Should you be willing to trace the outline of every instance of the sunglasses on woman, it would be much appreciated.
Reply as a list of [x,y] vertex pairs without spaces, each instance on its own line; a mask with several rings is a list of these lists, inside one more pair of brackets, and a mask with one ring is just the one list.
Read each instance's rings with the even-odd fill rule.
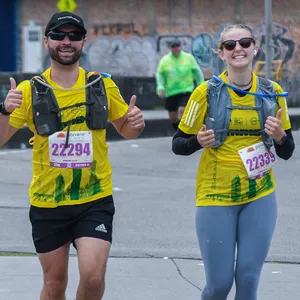
[[77,32],[72,32],[54,31],[50,31],[48,35],[52,40],[55,40],[60,41],[64,40],[67,35],[70,40],[71,41],[79,41],[83,40],[85,35],[81,33]]
[[250,38],[246,37],[248,38],[243,38],[239,40],[227,40],[223,42],[222,41],[221,47],[224,47],[227,51],[231,51],[235,49],[237,41],[241,47],[244,48],[249,48],[253,42],[254,45],[255,43],[255,42],[253,38]]

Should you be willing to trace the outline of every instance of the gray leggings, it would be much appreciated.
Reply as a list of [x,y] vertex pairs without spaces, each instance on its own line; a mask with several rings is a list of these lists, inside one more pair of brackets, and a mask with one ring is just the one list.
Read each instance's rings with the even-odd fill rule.
[[[236,291],[235,300],[256,300],[259,280],[263,265],[268,253],[277,218],[277,205],[275,192],[267,196],[246,204],[233,206],[218,206],[196,207],[196,228],[200,249],[202,255],[206,277],[206,284],[202,294],[202,300],[226,300],[232,286],[235,276]],[[236,267],[234,270],[235,254],[236,245],[237,247]]]

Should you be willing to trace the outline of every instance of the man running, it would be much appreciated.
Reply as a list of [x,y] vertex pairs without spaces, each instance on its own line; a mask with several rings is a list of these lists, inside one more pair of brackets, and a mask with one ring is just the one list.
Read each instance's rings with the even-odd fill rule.
[[176,38],[169,43],[170,51],[167,55],[163,56],[157,69],[156,75],[157,93],[160,98],[165,100],[165,107],[169,114],[169,119],[174,129],[176,130],[181,119],[186,105],[189,99],[189,98],[195,87],[195,81],[198,86],[205,80],[202,72],[195,59],[191,54],[187,53],[181,49],[181,41]]
[[118,88],[108,74],[87,73],[79,65],[79,59],[86,41],[86,31],[82,18],[69,12],[61,12],[53,15],[45,29],[44,44],[51,58],[51,66],[41,76],[21,82],[17,87],[14,79],[10,77],[11,87],[4,102],[0,107],[0,146],[4,145],[25,123],[34,134],[33,149],[33,176],[29,191],[30,201],[30,217],[34,245],[43,270],[44,282],[40,298],[42,300],[66,300],[65,294],[68,278],[68,259],[71,242],[77,248],[80,278],[76,300],[101,300],[104,293],[106,265],[112,240],[112,226],[115,209],[112,194],[112,171],[108,157],[108,147],[106,141],[106,131],[107,121],[111,122],[121,136],[125,138],[136,138],[145,126],[142,112],[135,105],[136,97],[132,96],[129,106],[124,101]]

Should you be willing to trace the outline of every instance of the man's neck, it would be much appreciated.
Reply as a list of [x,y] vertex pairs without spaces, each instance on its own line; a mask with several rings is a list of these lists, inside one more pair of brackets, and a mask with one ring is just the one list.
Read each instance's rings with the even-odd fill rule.
[[181,52],[179,52],[179,53],[175,55],[171,52],[170,52],[173,57],[175,58],[179,58],[181,54]]
[[50,76],[53,81],[64,88],[69,88],[73,87],[77,80],[79,75],[79,65],[77,64],[67,66],[59,64],[55,62],[52,62],[51,68],[51,72]]

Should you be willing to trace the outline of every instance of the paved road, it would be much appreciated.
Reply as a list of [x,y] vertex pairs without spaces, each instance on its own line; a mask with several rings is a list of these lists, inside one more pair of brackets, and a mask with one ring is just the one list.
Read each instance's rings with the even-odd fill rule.
[[[201,152],[196,153],[188,157],[175,156],[171,151],[171,138],[157,138],[115,142],[110,143],[110,156],[114,172],[114,195],[116,210],[114,241],[109,262],[106,300],[153,300],[200,299],[200,290],[204,284],[204,275],[194,227],[194,185],[198,162]],[[300,153],[297,148],[293,158],[287,162],[280,160],[274,168],[278,186],[279,217],[273,242],[263,274],[260,295],[262,300],[300,300],[300,265],[300,242],[299,238],[300,226],[299,176],[300,164]],[[31,177],[31,150],[0,150],[0,229],[0,251],[35,252],[31,240],[28,216],[28,187]],[[38,299],[40,280],[40,270],[36,257],[24,258],[13,258],[1,257],[0,262],[0,300],[15,300],[20,299],[27,300]],[[68,300],[74,299],[75,288],[77,280],[76,260],[71,258],[71,274]],[[296,144],[300,143],[300,132],[294,131]]]

